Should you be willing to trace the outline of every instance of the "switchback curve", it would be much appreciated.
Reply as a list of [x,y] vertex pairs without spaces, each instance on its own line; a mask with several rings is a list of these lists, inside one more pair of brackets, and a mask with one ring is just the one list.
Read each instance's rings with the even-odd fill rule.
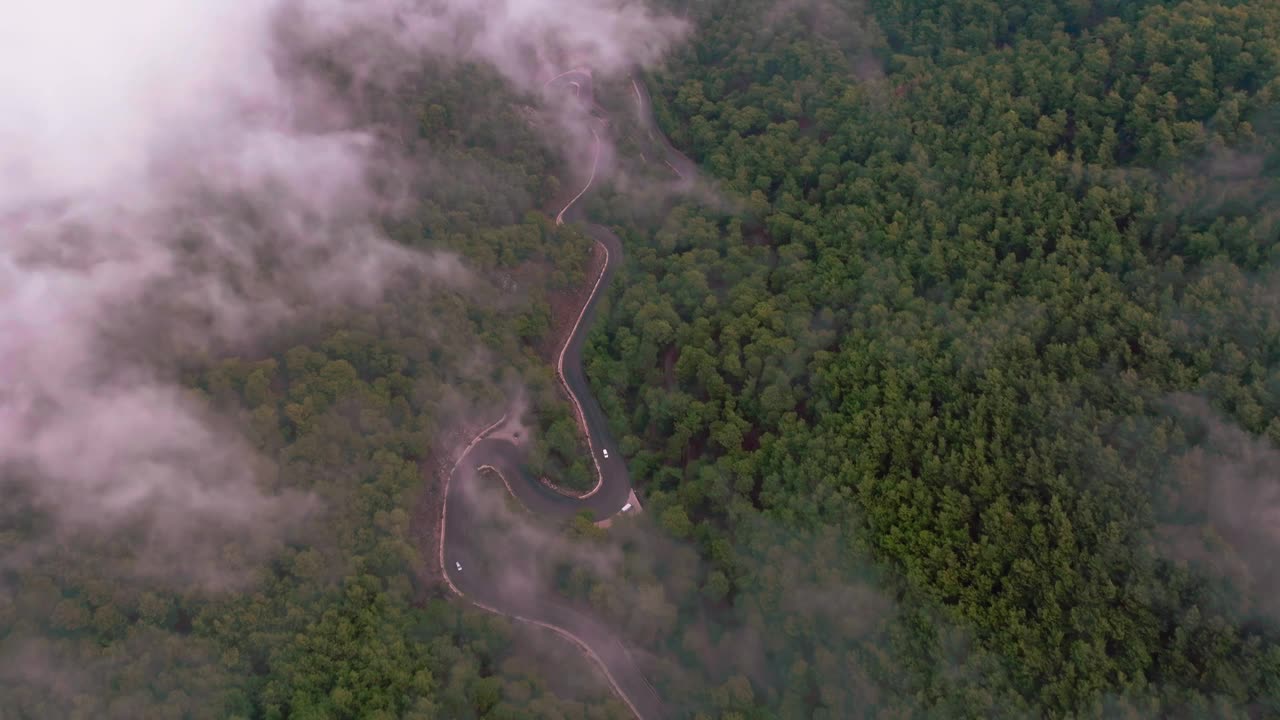
[[[556,492],[522,470],[522,449],[505,439],[487,437],[506,417],[483,431],[472,440],[447,475],[438,560],[449,588],[485,610],[551,629],[574,643],[601,668],[614,691],[640,720],[655,720],[666,716],[661,700],[613,629],[584,612],[530,593],[499,593],[495,579],[473,561],[478,555],[469,529],[479,527],[476,508],[470,505],[462,483],[455,476],[460,467],[469,471],[486,466],[500,474],[509,491],[530,511],[553,518],[565,518],[589,509],[597,521],[610,518],[635,499],[627,469],[603,411],[589,389],[582,366],[582,348],[598,302],[624,257],[620,239],[606,227],[587,223],[586,232],[605,249],[605,264],[558,358],[557,372],[574,406],[597,473],[598,482],[594,489],[581,497],[570,497]],[[592,128],[594,147],[592,165],[586,184],[555,217],[556,224],[582,216],[578,201],[591,187],[599,160],[600,137]],[[668,153],[667,163],[685,183],[693,177],[693,164],[661,138]],[[576,88],[575,98],[592,89],[590,72],[572,69],[547,82],[565,81]],[[641,122],[655,130],[644,86],[633,80]],[[594,104],[594,97],[588,93],[587,102]]]

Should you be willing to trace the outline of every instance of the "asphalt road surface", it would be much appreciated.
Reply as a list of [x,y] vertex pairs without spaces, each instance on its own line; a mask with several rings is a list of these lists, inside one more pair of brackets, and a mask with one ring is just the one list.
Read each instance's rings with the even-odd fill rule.
[[660,143],[666,153],[665,162],[682,181],[691,182],[696,175],[696,166],[694,162],[672,146],[668,139],[658,127],[653,114],[651,100],[646,86],[639,80],[632,78],[631,83],[636,101],[637,111],[640,125],[651,137]]
[[[481,438],[460,458],[450,476],[444,512],[441,562],[448,583],[484,609],[552,629],[576,644],[603,669],[614,690],[641,720],[657,720],[666,716],[664,705],[615,631],[586,611],[565,606],[541,591],[514,591],[505,583],[519,568],[494,567],[494,560],[480,549],[481,530],[486,524],[485,509],[468,483],[478,482],[477,467],[489,466],[501,473],[511,491],[528,510],[552,518],[567,518],[583,510],[591,510],[597,522],[619,513],[631,495],[631,482],[618,445],[610,432],[603,410],[590,392],[582,366],[582,345],[595,317],[595,308],[624,258],[620,238],[602,226],[588,223],[585,230],[609,252],[604,269],[560,357],[563,378],[580,412],[600,481],[595,490],[580,499],[559,494],[520,469],[524,451],[506,439]],[[563,83],[566,96],[585,100],[590,108],[594,104],[590,72],[574,69],[547,82],[549,91]],[[660,138],[668,153],[667,161],[682,180],[692,180],[695,165]],[[652,117],[647,90],[637,81],[634,86],[642,122],[660,136]],[[567,222],[582,220],[580,194],[560,213]],[[523,563],[514,550],[504,562]]]

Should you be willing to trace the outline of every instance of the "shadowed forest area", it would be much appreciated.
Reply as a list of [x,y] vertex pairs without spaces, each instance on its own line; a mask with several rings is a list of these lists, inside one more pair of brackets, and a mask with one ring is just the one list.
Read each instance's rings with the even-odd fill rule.
[[[587,375],[610,420],[647,513],[601,529],[584,516],[549,531],[574,551],[547,562],[564,597],[621,629],[673,716],[702,720],[894,718],[1262,718],[1280,715],[1280,279],[1280,4],[1229,0],[678,0],[695,30],[647,80],[660,127],[703,173],[694,194],[653,191],[655,143],[625,117],[633,101],[625,77],[600,81],[624,172],[587,200],[587,216],[615,227],[627,251],[586,348]],[[220,546],[221,583],[174,587],[173,558],[146,536],[63,535],[21,485],[0,484],[0,718],[210,718],[623,719],[630,713],[564,644],[465,605],[442,589],[425,539],[438,521],[436,464],[523,393],[536,440],[533,470],[575,487],[590,486],[584,446],[544,351],[554,332],[551,295],[579,293],[591,261],[591,240],[539,213],[573,178],[496,73],[467,63],[425,69],[392,89],[363,91],[364,118],[414,163],[413,201],[381,228],[403,246],[456,252],[472,276],[461,285],[398,281],[374,307],[340,311],[227,357],[186,357],[162,370],[182,378],[194,402],[235,427],[262,461],[267,490],[309,498],[310,520],[273,546],[233,537]],[[622,558],[613,569],[570,562],[598,547]]]
[[662,128],[715,181],[734,213],[677,204],[653,231],[637,231],[626,209],[598,201],[626,231],[630,263],[588,352],[587,368],[661,528],[697,551],[682,569],[640,567],[625,580],[583,581],[603,607],[625,585],[648,582],[667,620],[640,641],[667,657],[666,690],[709,717],[1268,717],[1280,712],[1280,658],[1274,553],[1280,549],[1280,493],[1273,463],[1280,438],[1279,116],[1280,6],[1245,2],[1012,2],[910,0],[692,3],[699,31],[652,80]]

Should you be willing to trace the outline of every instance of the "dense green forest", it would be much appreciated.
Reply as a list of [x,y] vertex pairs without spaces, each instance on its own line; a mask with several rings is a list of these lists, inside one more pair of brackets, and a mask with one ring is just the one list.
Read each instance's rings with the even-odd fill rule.
[[633,564],[621,578],[581,578],[565,587],[623,620],[637,614],[625,588],[639,584],[663,618],[658,629],[635,628],[632,639],[655,650],[666,694],[706,717],[1269,717],[1280,713],[1280,632],[1275,602],[1275,457],[1280,438],[1280,307],[1277,303],[1280,5],[1254,2],[1011,2],[916,0],[766,2],[690,2],[698,33],[653,80],[661,125],[707,172],[722,201],[677,204],[648,231],[622,196],[596,202],[626,234],[630,263],[588,352],[588,375],[611,416],[638,482],[667,534],[687,540],[702,562],[652,563],[637,539]]
[[[550,369],[533,351],[550,329],[547,294],[582,284],[591,242],[573,228],[557,228],[536,208],[556,191],[554,154],[517,113],[517,101],[492,72],[473,67],[428,71],[389,94],[368,97],[369,120],[384,119],[421,170],[421,201],[410,213],[388,218],[387,233],[406,245],[460,253],[480,287],[438,287],[414,280],[393,286],[378,306],[337,313],[317,327],[295,328],[257,357],[184,358],[186,384],[208,408],[234,420],[264,460],[272,491],[304,491],[318,498],[319,516],[264,564],[246,543],[229,543],[220,551],[252,574],[243,588],[209,591],[198,585],[175,591],[173,581],[107,570],[132,566],[139,549],[128,540],[60,542],[29,566],[6,566],[0,598],[0,630],[5,670],[0,675],[0,718],[553,718],[624,718],[627,712],[605,685],[547,678],[548,666],[592,678],[590,664],[545,656],[547,642],[486,613],[445,598],[414,528],[434,529],[440,508],[423,495],[438,491],[433,465],[453,451],[454,432],[497,417],[511,388],[524,387],[536,425],[572,422]],[[0,526],[6,553],[41,535],[44,525],[28,497],[6,492]],[[576,454],[575,447],[542,449],[543,455]],[[564,700],[552,688],[570,688]]]
[[[560,531],[576,546],[621,548],[625,559],[610,573],[564,564],[554,578],[564,593],[622,629],[676,718],[1260,718],[1280,715],[1280,616],[1274,461],[1280,460],[1280,147],[1280,4],[1223,0],[674,0],[695,31],[649,82],[661,128],[703,171],[692,195],[672,194],[655,142],[626,117],[633,101],[625,78],[601,79],[598,99],[610,110],[621,174],[589,202],[589,216],[614,225],[628,251],[587,347],[588,376],[614,427],[647,513],[600,529],[581,516]],[[581,288],[592,243],[537,212],[562,193],[559,161],[496,74],[466,65],[429,69],[393,90],[367,93],[365,110],[421,172],[413,211],[386,219],[385,232],[403,245],[458,252],[479,286],[393,285],[378,306],[338,313],[241,357],[182,358],[191,395],[237,425],[267,464],[270,489],[313,493],[321,516],[251,571],[247,590],[215,593],[104,571],[133,561],[128,541],[53,545],[36,563],[5,565],[0,577],[0,718],[627,718],[605,687],[563,682],[590,667],[445,593],[434,575],[427,537],[439,511],[435,472],[458,432],[487,424],[522,392],[539,439],[530,464],[569,486],[589,485],[582,443],[548,361],[553,295]],[[0,539],[14,549],[45,529],[29,498],[7,490],[0,508]],[[255,557],[233,542],[224,557]]]

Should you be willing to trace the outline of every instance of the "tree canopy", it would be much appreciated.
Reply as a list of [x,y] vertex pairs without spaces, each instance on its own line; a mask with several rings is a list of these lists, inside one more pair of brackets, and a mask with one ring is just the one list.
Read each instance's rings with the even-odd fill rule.
[[[790,638],[763,651],[773,672],[755,675],[755,693],[730,689],[751,674],[690,663],[728,693],[688,702],[715,717],[979,717],[1260,716],[1280,711],[1278,616],[1258,605],[1269,577],[1249,524],[1214,509],[1275,481],[1239,460],[1241,453],[1272,453],[1280,435],[1274,274],[1279,255],[1275,181],[1280,10],[1266,4],[1215,1],[1010,3],[925,1],[730,3],[691,2],[696,39],[656,78],[660,124],[704,169],[731,213],[700,203],[677,204],[653,229],[626,227],[630,263],[591,347],[587,366],[662,527],[699,548],[702,600],[667,592],[683,613],[671,628],[696,627],[709,612],[745,632]],[[836,585],[872,568],[897,610],[872,641],[784,607],[794,588],[759,584],[776,544],[837,531],[845,549],[817,564],[801,552],[792,560]],[[1233,556],[1253,587],[1224,584],[1219,566]],[[1204,431],[1204,425],[1237,428],[1230,444]],[[1230,486],[1215,467],[1236,467]],[[968,648],[948,647],[957,632]]]

